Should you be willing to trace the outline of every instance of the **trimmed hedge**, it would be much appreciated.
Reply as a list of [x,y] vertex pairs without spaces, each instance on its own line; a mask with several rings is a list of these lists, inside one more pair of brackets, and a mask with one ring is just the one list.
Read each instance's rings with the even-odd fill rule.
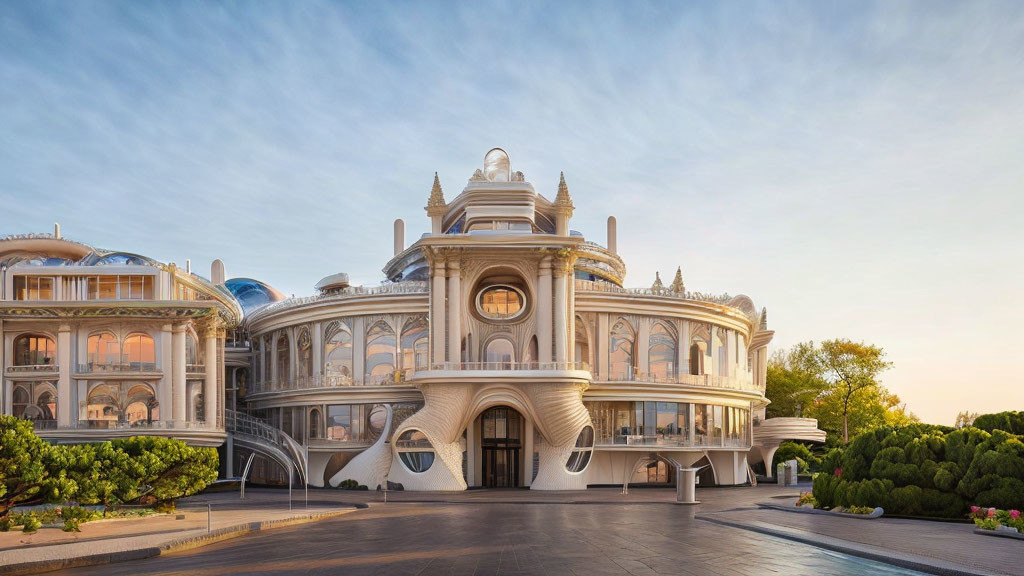
[[856,437],[845,450],[834,449],[822,461],[822,472],[814,478],[813,495],[821,507],[880,506],[892,514],[949,518],[964,517],[971,505],[1009,509],[1024,508],[1024,438],[999,430],[991,433],[972,427],[955,430],[945,427],[916,424],[901,428],[883,427]]
[[998,413],[981,415],[976,418],[973,424],[974,427],[991,433],[995,430],[1002,430],[1017,435],[1024,435],[1024,411],[1007,411]]

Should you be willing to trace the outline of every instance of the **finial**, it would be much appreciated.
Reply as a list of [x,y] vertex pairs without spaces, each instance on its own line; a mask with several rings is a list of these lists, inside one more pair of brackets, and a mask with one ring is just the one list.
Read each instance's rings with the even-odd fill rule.
[[662,281],[660,278],[660,273],[656,271],[656,278],[654,283],[651,288],[652,291],[664,291],[664,286]]
[[435,174],[433,184],[427,204],[427,208],[445,207],[446,203],[443,196],[443,192],[439,180],[438,174],[436,171]]
[[560,179],[556,196],[554,202],[555,206],[572,209],[574,208],[564,176],[564,172],[560,172]]
[[763,307],[762,309],[759,327],[759,329],[766,330],[767,328],[767,314],[766,307]]
[[681,273],[681,267],[677,267],[677,270],[673,281],[670,286],[670,290],[675,293],[685,293],[685,287]]

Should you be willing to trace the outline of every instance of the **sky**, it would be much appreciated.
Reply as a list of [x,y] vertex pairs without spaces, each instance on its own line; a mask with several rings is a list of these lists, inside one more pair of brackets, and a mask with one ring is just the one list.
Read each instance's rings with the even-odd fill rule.
[[776,350],[802,341],[844,338],[881,345],[894,365],[881,381],[926,422],[952,424],[959,411],[1024,410],[1019,338],[1024,311],[1024,2],[962,2],[486,3],[156,2],[0,2],[0,235],[52,231],[58,221],[65,237],[99,247],[135,252],[208,274],[211,259],[223,259],[229,276],[261,279],[287,294],[309,295],[320,278],[344,270],[358,284],[377,284],[392,253],[392,221],[404,218],[409,242],[430,230],[423,208],[436,170],[449,200],[459,193],[490,147],[502,146],[538,192],[552,199],[562,170],[577,208],[571,226],[603,245],[607,215],[616,215],[627,286],[650,286],[657,270],[668,281],[680,265],[689,290],[748,295],[767,310]]

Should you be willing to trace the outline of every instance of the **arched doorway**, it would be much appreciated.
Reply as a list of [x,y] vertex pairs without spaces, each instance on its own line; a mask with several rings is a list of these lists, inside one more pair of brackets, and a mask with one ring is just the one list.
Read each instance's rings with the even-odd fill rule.
[[481,484],[485,487],[501,488],[510,487],[519,487],[521,478],[522,432],[523,417],[514,409],[506,406],[499,406],[488,409],[481,414],[481,433],[480,437],[481,447]]

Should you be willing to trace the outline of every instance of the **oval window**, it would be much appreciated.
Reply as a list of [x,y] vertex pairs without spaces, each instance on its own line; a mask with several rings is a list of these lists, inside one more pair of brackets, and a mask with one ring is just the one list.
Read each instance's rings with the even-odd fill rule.
[[520,315],[525,310],[525,298],[522,292],[509,286],[500,285],[486,288],[479,293],[477,299],[477,310],[483,316],[490,319],[503,320],[511,319]]
[[403,463],[411,472],[420,473],[427,471],[433,463],[435,456],[432,446],[425,434],[418,430],[407,430],[401,434],[394,444]]
[[585,470],[591,458],[594,444],[594,428],[588,425],[582,429],[577,439],[574,447],[566,463],[566,468],[569,473],[579,473]]

